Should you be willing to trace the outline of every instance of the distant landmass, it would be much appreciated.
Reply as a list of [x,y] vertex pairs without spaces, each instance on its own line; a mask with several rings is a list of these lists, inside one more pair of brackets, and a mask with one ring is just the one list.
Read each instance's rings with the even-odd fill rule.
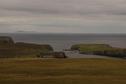
[[34,31],[26,31],[20,30],[15,32],[16,33],[38,33],[40,32]]

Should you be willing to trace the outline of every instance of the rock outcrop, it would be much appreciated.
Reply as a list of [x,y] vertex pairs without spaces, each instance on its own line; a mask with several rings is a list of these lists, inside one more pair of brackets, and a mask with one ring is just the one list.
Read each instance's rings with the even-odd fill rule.
[[41,54],[37,55],[37,57],[44,58],[67,58],[67,57],[64,52],[49,52],[43,53],[44,52],[40,53]]

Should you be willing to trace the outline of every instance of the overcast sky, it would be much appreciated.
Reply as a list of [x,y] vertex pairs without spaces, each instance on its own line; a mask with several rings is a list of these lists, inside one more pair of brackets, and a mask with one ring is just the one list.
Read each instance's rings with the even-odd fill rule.
[[126,0],[0,0],[0,32],[10,32],[25,31],[30,32],[49,33],[126,33]]

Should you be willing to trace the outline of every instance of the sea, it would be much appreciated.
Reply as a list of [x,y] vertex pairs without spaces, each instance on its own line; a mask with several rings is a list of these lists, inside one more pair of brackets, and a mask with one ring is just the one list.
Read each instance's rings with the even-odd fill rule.
[[[126,48],[126,34],[67,34],[69,33],[65,34],[66,33],[62,34],[56,34],[52,33],[54,34],[45,33],[47,34],[43,33],[45,34],[37,33],[0,33],[0,36],[8,36],[12,37],[15,42],[24,42],[28,43],[43,44],[48,44],[52,46],[55,52],[56,51],[62,51],[66,53],[64,54],[66,54],[68,58],[102,58],[113,59],[113,58],[106,56],[90,55],[79,54],[79,52],[67,51],[65,51],[63,50],[70,49],[72,45],[79,44],[108,44],[112,46],[113,47]],[[114,59],[116,59],[115,57]]]
[[56,51],[61,51],[65,49],[70,49],[72,45],[77,44],[88,44],[92,43],[103,44],[108,44],[114,47],[126,48],[126,34],[49,34],[45,33],[47,34],[35,33],[0,33],[0,36],[9,36],[13,38],[15,42],[25,42],[30,43],[43,44],[47,44],[51,45],[54,49]]

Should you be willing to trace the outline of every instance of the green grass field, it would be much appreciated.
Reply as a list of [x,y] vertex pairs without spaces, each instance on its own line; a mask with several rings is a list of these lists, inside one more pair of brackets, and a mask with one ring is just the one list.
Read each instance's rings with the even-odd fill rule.
[[14,59],[0,59],[0,84],[126,84],[126,62],[125,60],[117,59],[41,59],[29,58],[31,59],[25,58],[26,59],[20,58]]
[[101,51],[109,50],[113,50],[116,49],[107,44],[76,44],[78,45],[74,45],[70,48],[73,50],[78,50],[88,52]]

